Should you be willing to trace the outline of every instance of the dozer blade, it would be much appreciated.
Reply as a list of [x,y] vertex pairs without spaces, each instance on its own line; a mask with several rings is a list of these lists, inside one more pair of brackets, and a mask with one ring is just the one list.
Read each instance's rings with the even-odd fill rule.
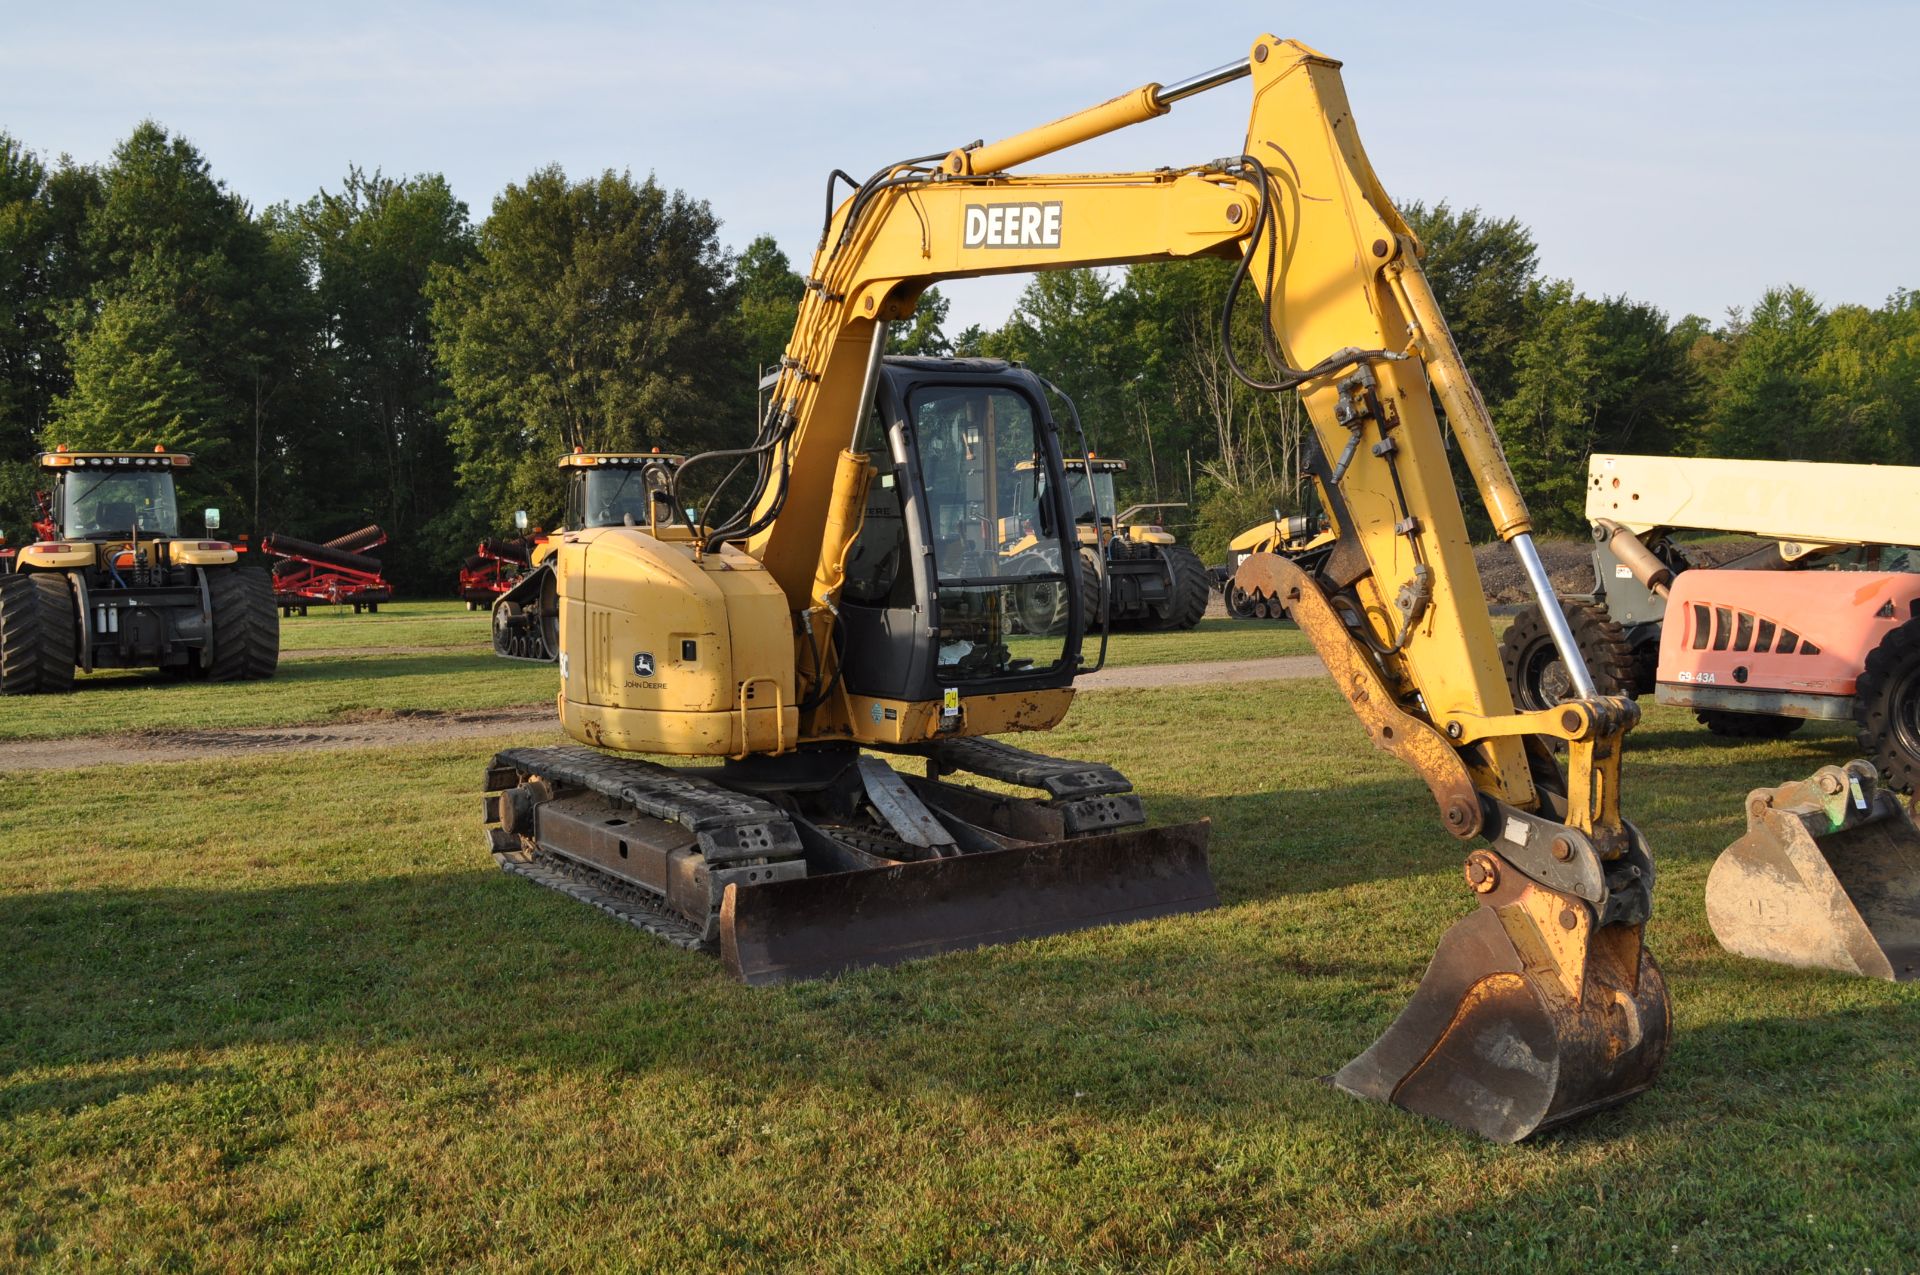
[[750,985],[817,978],[860,966],[891,965],[932,955],[1094,927],[1205,910],[1219,904],[1206,859],[1209,823],[1203,821],[754,885],[730,885],[721,904],[721,953],[728,970]]
[[1631,1097],[1651,1086],[1668,1052],[1671,1025],[1668,998],[1658,967],[1642,945],[1640,925],[1597,925],[1595,911],[1584,899],[1531,882],[1497,854],[1479,850],[1468,863],[1481,865],[1482,906],[1447,931],[1411,1002],[1373,1045],[1331,1079],[1336,1086],[1355,1096],[1384,1101],[1508,1144]]
[[1920,979],[1920,830],[1893,794],[1880,790],[1876,769],[1864,759],[1822,768],[1808,779],[1750,793],[1747,799],[1748,832],[1722,853],[1709,875],[1705,899],[1709,923],[1722,946],[1740,955],[1801,967],[1819,967],[1888,980]]

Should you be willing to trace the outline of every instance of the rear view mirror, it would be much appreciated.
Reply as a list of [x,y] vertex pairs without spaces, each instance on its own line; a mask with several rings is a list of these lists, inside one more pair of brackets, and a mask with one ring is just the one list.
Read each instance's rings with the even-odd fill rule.
[[513,520],[516,530],[524,532],[528,526],[528,517],[527,512],[523,509],[514,511]]
[[206,508],[205,513],[205,526],[207,531],[212,532],[220,529],[221,521],[221,516],[219,508]]

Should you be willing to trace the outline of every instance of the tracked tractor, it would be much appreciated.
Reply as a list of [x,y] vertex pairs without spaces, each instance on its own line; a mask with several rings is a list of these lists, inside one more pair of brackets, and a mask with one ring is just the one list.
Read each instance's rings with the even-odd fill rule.
[[[635,527],[654,532],[665,526],[688,525],[688,513],[669,504],[673,475],[684,457],[660,452],[588,452],[579,448],[557,461],[564,478],[565,501],[563,530],[530,538],[524,569],[512,585],[494,599],[491,610],[493,651],[503,658],[554,663],[558,657],[559,598],[552,564],[566,529],[583,530],[618,526]],[[515,512],[516,529],[527,535],[526,511]]]
[[[0,694],[59,692],[72,689],[75,670],[156,667],[174,676],[219,681],[267,678],[277,670],[280,620],[265,571],[241,566],[239,551],[225,540],[181,536],[173,479],[191,466],[191,456],[158,448],[150,452],[70,452],[62,448],[38,456],[39,471],[50,481],[34,524],[38,539],[19,548],[12,571],[0,576]],[[205,514],[209,538],[218,528],[218,510]]]
[[[1919,468],[1599,454],[1590,460],[1586,508],[1594,536],[1595,589],[1560,601],[1597,685],[1691,710],[1712,734],[1738,740],[1782,739],[1808,720],[1852,721],[1868,758],[1748,796],[1749,833],[1722,855],[1708,880],[1707,915],[1722,945],[1747,955],[1894,978],[1920,978],[1920,838],[1894,793],[1913,794],[1920,779],[1920,559]],[[1536,607],[1517,616],[1502,645],[1516,700],[1547,708],[1567,691],[1565,674]],[[1702,530],[1761,537],[1766,543],[1715,568],[1695,566],[1677,531]]]
[[[1139,519],[1151,510],[1185,507],[1181,502],[1143,502],[1118,511],[1114,478],[1128,469],[1126,460],[1089,456],[1071,459],[1066,466],[1068,501],[1074,517],[1078,550],[1066,563],[1076,582],[1058,589],[1035,589],[1024,595],[1019,621],[1025,632],[1053,636],[1064,632],[1068,621],[1065,589],[1076,586],[1082,593],[1082,606],[1100,623],[1098,608],[1105,602],[1105,622],[1113,628],[1192,629],[1205,614],[1209,585],[1204,564],[1161,524]],[[1055,550],[1035,533],[1038,508],[1013,509],[1000,521],[1001,553],[1011,559],[1038,554],[1028,566],[1060,571],[1061,564],[1050,559]]]
[[[1554,630],[1579,695],[1545,712],[1513,710],[1433,400],[1444,406],[1459,457],[1547,611],[1558,617],[1522,498],[1419,264],[1420,247],[1370,169],[1335,62],[1304,45],[1263,35],[1235,62],[1172,85],[1150,84],[1032,131],[886,165],[831,206],[778,377],[751,442],[690,457],[666,476],[665,499],[615,523],[569,525],[552,558],[559,721],[577,746],[503,751],[485,771],[487,843],[501,868],[570,894],[672,942],[713,951],[748,983],[779,981],[1214,905],[1205,822],[1153,827],[1129,779],[1098,759],[1051,756],[1009,738],[1050,730],[1068,713],[1089,618],[1071,566],[1082,546],[1068,476],[1089,449],[1031,372],[991,361],[887,359],[888,333],[943,279],[1211,255],[1233,262],[1219,333],[1223,361],[1253,392],[1299,394],[1321,447],[1313,476],[1337,543],[1313,572],[1277,554],[1254,554],[1240,571],[1295,616],[1376,744],[1414,767],[1463,852],[1475,910],[1448,930],[1412,1001],[1378,1041],[1334,1076],[1335,1085],[1508,1142],[1630,1097],[1654,1083],[1671,1026],[1664,981],[1642,941],[1654,876],[1646,843],[1620,813],[1620,758],[1634,703],[1597,693],[1563,623]],[[1249,133],[1228,158],[1140,172],[1029,174],[1031,160],[1165,113],[1190,95],[1251,79]],[[697,523],[680,515],[688,475],[736,468],[752,484],[729,514]],[[1066,588],[1067,624],[1052,638],[1007,640],[1033,590]],[[1047,556],[1003,553],[1003,520],[1024,509]],[[1566,745],[1563,773],[1546,743]]]
[[1315,571],[1338,540],[1324,519],[1302,514],[1287,515],[1276,510],[1272,519],[1242,531],[1230,541],[1226,565],[1216,569],[1218,583],[1230,618],[1283,620],[1287,615],[1283,598],[1267,596],[1257,585],[1250,588],[1235,579],[1240,566],[1259,553],[1286,556],[1307,571]]

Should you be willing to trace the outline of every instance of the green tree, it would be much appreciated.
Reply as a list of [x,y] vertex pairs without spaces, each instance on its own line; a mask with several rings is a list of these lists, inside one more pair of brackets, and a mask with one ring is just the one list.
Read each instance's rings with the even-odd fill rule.
[[1731,348],[1716,385],[1706,438],[1708,454],[1740,458],[1806,459],[1846,459],[1840,455],[1824,454],[1817,441],[1825,437],[1817,416],[1820,393],[1810,375],[1825,341],[1826,316],[1815,297],[1804,289],[1792,285],[1768,290],[1749,315],[1734,315],[1727,335]]
[[1506,397],[1512,389],[1518,346],[1527,334],[1529,297],[1538,277],[1538,251],[1530,230],[1515,218],[1492,218],[1477,208],[1456,211],[1443,199],[1430,207],[1418,200],[1401,207],[1401,214],[1423,246],[1422,266],[1471,376],[1489,403]]
[[54,428],[71,444],[107,447],[169,446],[194,451],[197,463],[185,483],[189,499],[205,497],[229,508],[229,527],[260,526],[289,479],[282,459],[288,437],[304,424],[285,408],[310,365],[314,330],[308,290],[297,257],[281,248],[240,199],[212,176],[207,162],[192,144],[147,121],[118,146],[102,177],[102,199],[85,224],[80,243],[97,273],[83,304],[69,308],[62,320],[72,366],[72,386],[54,405]]
[[1544,529],[1577,534],[1585,530],[1582,517],[1587,459],[1594,449],[1596,422],[1594,390],[1600,367],[1600,307],[1577,295],[1570,282],[1562,280],[1539,285],[1527,302],[1529,329],[1514,350],[1513,391],[1491,408],[1510,465],[1538,526]]
[[744,362],[735,282],[717,238],[718,224],[706,202],[610,171],[585,181],[571,182],[557,165],[503,191],[478,234],[476,257],[463,268],[437,267],[430,287],[435,346],[452,390],[446,419],[471,517],[490,525],[507,509],[525,507],[550,526],[560,511],[561,487],[553,460],[566,450],[689,449],[748,436],[753,387],[739,376]]
[[911,320],[903,326],[897,325],[888,335],[887,354],[939,357],[953,354],[953,344],[945,336],[943,328],[951,304],[936,287],[929,287],[921,296]]
[[323,334],[315,385],[324,387],[324,402],[314,404],[315,425],[289,446],[289,467],[323,479],[300,484],[310,502],[300,521],[315,534],[349,529],[346,524],[377,519],[390,536],[391,577],[418,588],[441,585],[471,544],[428,544],[424,528],[455,505],[454,460],[442,418],[448,395],[432,345],[427,284],[434,268],[459,268],[473,253],[473,234],[466,207],[438,174],[397,179],[352,168],[336,192],[321,191],[301,206],[275,209],[271,220],[312,278]]
[[88,215],[101,199],[98,173],[63,160],[52,169],[17,140],[0,131],[0,526],[16,531],[23,527],[32,489],[38,480],[30,461],[57,398],[71,387],[71,368],[59,322],[62,314],[80,304],[92,278],[89,260],[79,241]]
[[741,255],[734,273],[739,292],[742,336],[748,366],[755,380],[776,367],[790,338],[799,305],[805,291],[805,280],[791,268],[791,263],[772,236],[764,234],[755,238]]

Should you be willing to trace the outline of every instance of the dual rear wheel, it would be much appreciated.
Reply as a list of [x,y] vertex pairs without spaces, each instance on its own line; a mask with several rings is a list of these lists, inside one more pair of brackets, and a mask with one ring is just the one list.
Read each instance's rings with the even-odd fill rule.
[[[31,572],[0,575],[0,694],[62,693],[72,689],[78,654],[78,626],[72,585],[63,573]],[[279,646],[279,616],[270,581],[264,572],[218,567],[205,572],[213,643],[212,662],[166,666],[168,674],[189,679],[227,682],[271,677],[277,669]]]

